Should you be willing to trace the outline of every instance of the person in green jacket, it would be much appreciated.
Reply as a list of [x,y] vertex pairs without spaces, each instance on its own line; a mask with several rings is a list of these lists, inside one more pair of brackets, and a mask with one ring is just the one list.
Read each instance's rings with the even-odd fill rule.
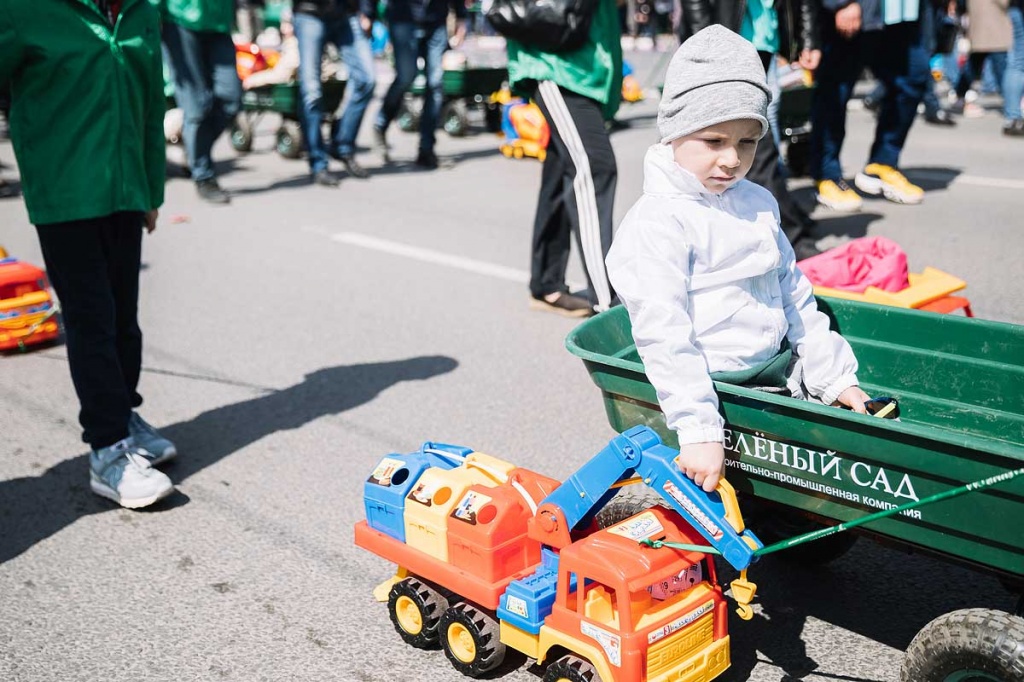
[[235,10],[234,0],[149,0],[159,8],[164,19],[163,39],[172,69],[177,103],[184,111],[183,140],[192,179],[201,198],[213,204],[228,204],[231,198],[217,182],[211,154],[215,141],[234,119],[241,106],[242,89],[236,67],[235,47],[230,34]]
[[90,483],[93,491],[131,509],[151,504],[174,491],[170,479],[152,466],[175,455],[177,451],[133,410],[143,402],[137,390],[141,367],[142,335],[136,318],[143,228],[152,233],[164,198],[165,148],[162,125],[164,110],[159,14],[146,0],[3,0],[0,4],[0,43],[5,51],[0,63],[0,89],[11,86],[10,134],[20,169],[23,193],[30,220],[36,227],[49,278],[61,302],[71,377],[79,400],[83,439],[90,444]]
[[[531,307],[577,317],[587,316],[610,307],[616,298],[603,263],[611,246],[613,230],[613,204],[617,178],[617,165],[605,122],[613,119],[621,100],[622,60],[618,15],[615,0],[600,0],[592,19],[588,40],[582,47],[572,52],[550,53],[512,40],[508,41],[510,85],[515,92],[534,98],[549,123],[551,134],[544,163],[534,227],[530,289]],[[589,286],[586,292],[571,294],[565,282],[571,234],[575,232]]]

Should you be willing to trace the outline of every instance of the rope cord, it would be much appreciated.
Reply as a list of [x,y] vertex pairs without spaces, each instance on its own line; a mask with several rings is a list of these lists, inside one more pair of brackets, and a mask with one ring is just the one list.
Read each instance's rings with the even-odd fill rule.
[[[840,523],[834,526],[806,533],[766,546],[754,551],[754,556],[762,556],[810,542],[906,511],[1002,483],[1013,479],[1024,474],[1024,468],[1009,471],[977,481],[912,502],[894,508],[873,513],[852,521]],[[654,548],[666,547],[687,551],[695,551],[715,555],[722,554],[717,549],[708,546],[644,539],[639,543]]]

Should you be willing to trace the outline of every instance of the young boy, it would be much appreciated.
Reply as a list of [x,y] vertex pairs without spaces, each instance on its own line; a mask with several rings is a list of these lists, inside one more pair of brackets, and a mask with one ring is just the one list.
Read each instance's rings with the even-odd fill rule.
[[720,25],[713,25],[692,36],[678,50],[669,66],[658,121],[661,142],[649,148],[645,161],[644,195],[630,210],[619,229],[607,260],[610,280],[630,315],[634,339],[669,425],[679,436],[681,469],[706,491],[713,491],[724,472],[723,425],[712,380],[776,389],[804,399],[811,396],[826,404],[843,404],[863,414],[868,397],[857,385],[857,362],[848,343],[830,329],[827,317],[817,310],[810,284],[796,267],[793,249],[779,227],[778,205],[770,192],[744,179],[752,164],[758,141],[767,131],[766,110],[770,97],[761,61],[752,44]]

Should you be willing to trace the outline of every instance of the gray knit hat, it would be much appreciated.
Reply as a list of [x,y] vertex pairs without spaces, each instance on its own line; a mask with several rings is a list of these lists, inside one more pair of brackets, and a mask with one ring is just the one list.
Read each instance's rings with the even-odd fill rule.
[[738,119],[753,119],[761,123],[761,137],[768,131],[766,112],[771,97],[761,59],[752,44],[727,28],[716,24],[703,29],[688,39],[678,48],[669,65],[658,115],[658,126],[663,144],[715,124]]

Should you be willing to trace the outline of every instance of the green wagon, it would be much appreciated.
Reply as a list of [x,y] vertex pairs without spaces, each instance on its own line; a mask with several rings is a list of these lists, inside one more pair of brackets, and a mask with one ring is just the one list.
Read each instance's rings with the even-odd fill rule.
[[[833,523],[854,519],[1024,466],[1024,327],[834,299],[819,299],[819,307],[831,318],[833,327],[850,342],[860,362],[859,379],[868,395],[897,397],[902,417],[896,422],[726,384],[716,385],[727,426],[727,478],[744,497],[754,530],[771,539],[772,531],[758,520],[785,519],[789,532],[808,523]],[[1014,594],[1024,594],[1024,477],[1005,484],[927,506],[868,524],[861,529],[868,534],[997,575]],[[911,643],[904,663],[903,682],[940,680],[1018,682],[1024,678],[1024,597],[1013,614],[974,609],[946,614],[926,626]],[[567,338],[568,350],[582,359],[593,381],[601,389],[608,420],[618,432],[642,423],[656,429],[667,443],[675,445],[632,339],[628,312],[620,306],[582,323]],[[836,559],[853,541],[847,532],[807,546],[809,559]],[[956,641],[973,647],[949,673],[934,672],[945,663],[934,652],[938,641]],[[968,668],[975,660],[1012,667],[997,670]]]
[[[470,130],[470,110],[483,110],[485,125],[489,132],[499,132],[501,124],[501,106],[491,101],[493,94],[502,88],[508,77],[507,67],[473,67],[469,68],[445,70],[442,79],[443,104],[439,119],[440,126],[451,136],[462,137]],[[421,72],[405,97],[396,121],[402,130],[409,132],[417,131],[422,110],[422,97],[425,92],[426,77]]]
[[[255,129],[263,115],[269,112],[279,114],[282,121],[275,134],[275,148],[282,157],[295,159],[301,156],[305,144],[299,120],[301,103],[298,83],[293,82],[256,88],[243,92],[242,109],[230,128],[230,141],[236,151],[243,153],[251,151]],[[328,127],[335,124],[335,114],[344,96],[346,81],[338,79],[330,79],[322,82],[322,109],[324,113],[324,122]]]

